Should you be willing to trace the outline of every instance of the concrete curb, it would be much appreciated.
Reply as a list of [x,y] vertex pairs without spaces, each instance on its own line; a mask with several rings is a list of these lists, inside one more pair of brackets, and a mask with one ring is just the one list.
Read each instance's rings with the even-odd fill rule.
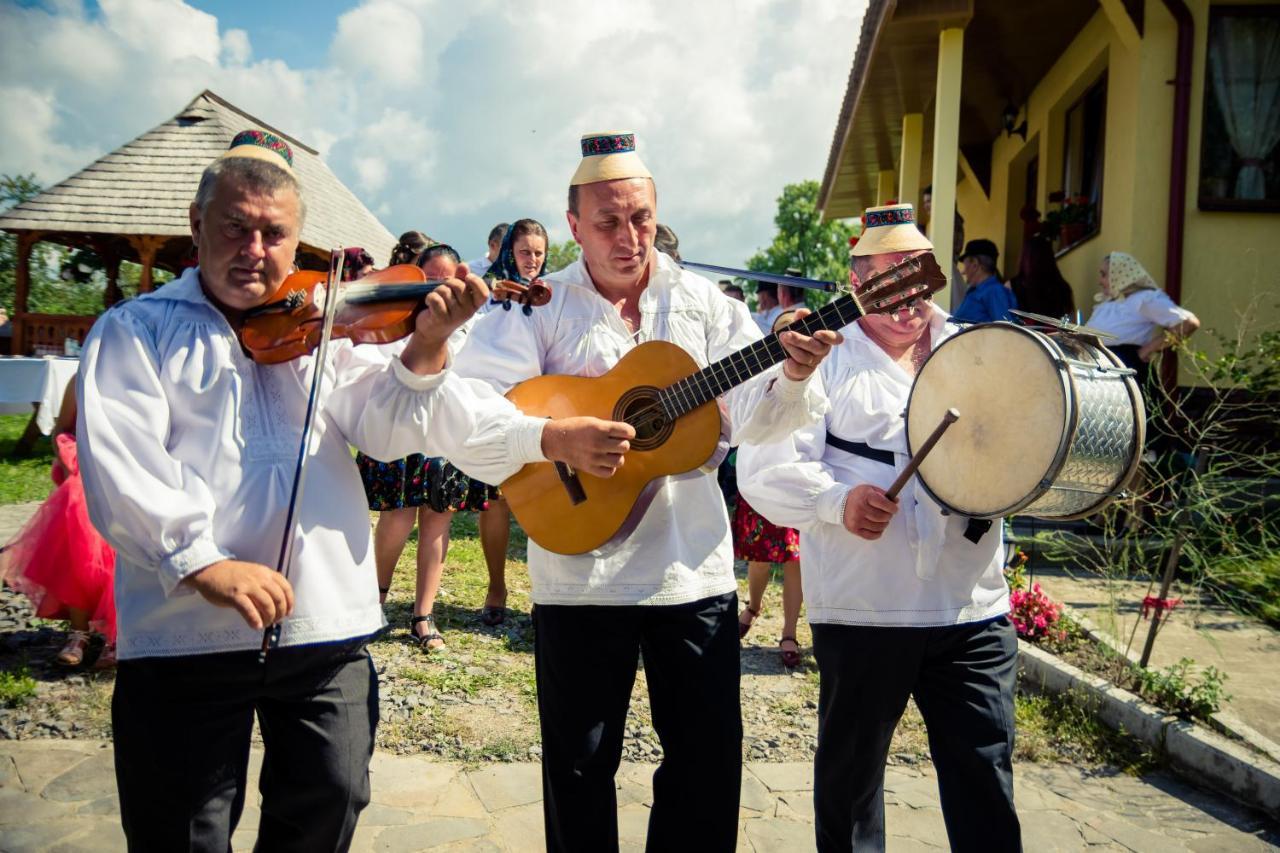
[[[1211,715],[1207,725],[1223,735],[1246,743],[1254,750],[1274,762],[1280,763],[1280,745],[1245,723],[1242,719],[1229,711],[1220,711]],[[1134,667],[1139,665],[1140,655],[1132,649],[1127,649],[1108,632],[1102,629],[1087,616],[1064,603],[1062,607],[1063,613],[1078,625],[1089,638],[1109,649],[1119,657],[1127,658]]]
[[1165,713],[1134,694],[1062,661],[1055,656],[1026,641],[1019,639],[1019,669],[1025,680],[1049,693],[1074,692],[1093,704],[1100,718],[1111,727],[1124,730],[1166,756],[1173,768],[1198,782],[1280,820],[1280,764],[1254,754],[1247,749],[1206,728]]

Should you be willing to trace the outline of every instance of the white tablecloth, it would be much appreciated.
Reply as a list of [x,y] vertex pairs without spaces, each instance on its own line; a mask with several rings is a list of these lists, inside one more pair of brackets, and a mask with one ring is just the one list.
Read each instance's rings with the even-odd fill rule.
[[74,380],[79,367],[79,359],[61,357],[27,358],[0,357],[0,414],[31,413],[33,404],[37,404],[36,423],[42,433],[47,435],[52,432],[67,385]]

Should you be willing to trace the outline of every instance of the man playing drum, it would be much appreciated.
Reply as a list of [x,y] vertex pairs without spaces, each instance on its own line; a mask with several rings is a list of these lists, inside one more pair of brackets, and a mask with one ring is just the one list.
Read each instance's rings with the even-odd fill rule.
[[[824,420],[776,443],[739,449],[738,474],[741,493],[772,523],[799,528],[806,561],[803,586],[821,678],[815,780],[816,831],[819,850],[884,849],[883,779],[891,737],[909,697],[914,697],[927,726],[950,843],[954,849],[1019,850],[1020,830],[1013,803],[1012,766],[1016,636],[1008,618],[1008,589],[1002,575],[1004,549],[999,524],[990,529],[957,515],[946,515],[913,477],[893,501],[884,492],[908,460],[903,414],[916,372],[934,347],[957,330],[932,302],[918,302],[892,316],[862,317],[819,368],[832,406]],[[911,204],[871,208],[853,257],[854,284],[933,247],[916,228]],[[947,453],[944,438],[934,456]]]

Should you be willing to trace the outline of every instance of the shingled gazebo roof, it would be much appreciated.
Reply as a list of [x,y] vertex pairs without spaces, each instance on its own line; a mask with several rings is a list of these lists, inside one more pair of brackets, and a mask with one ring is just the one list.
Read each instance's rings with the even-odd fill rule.
[[241,130],[256,128],[270,131],[288,140],[294,151],[294,166],[307,201],[308,212],[299,248],[325,261],[332,246],[362,246],[380,263],[385,262],[397,240],[330,170],[316,150],[206,90],[169,120],[106,155],[65,180],[0,215],[0,229],[18,232],[39,232],[40,239],[72,245],[92,245],[131,260],[140,238],[150,238],[157,246],[154,264],[176,271],[191,250],[188,210],[203,169],[227,148],[232,137]]

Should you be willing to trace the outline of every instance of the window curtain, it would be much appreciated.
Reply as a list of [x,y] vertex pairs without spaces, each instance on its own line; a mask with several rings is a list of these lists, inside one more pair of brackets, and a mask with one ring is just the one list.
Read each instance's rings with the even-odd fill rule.
[[1211,35],[1210,60],[1213,87],[1231,145],[1243,164],[1236,179],[1233,197],[1240,199],[1262,199],[1266,197],[1265,177],[1262,166],[1280,139],[1280,20],[1270,18],[1225,16],[1218,19]]

